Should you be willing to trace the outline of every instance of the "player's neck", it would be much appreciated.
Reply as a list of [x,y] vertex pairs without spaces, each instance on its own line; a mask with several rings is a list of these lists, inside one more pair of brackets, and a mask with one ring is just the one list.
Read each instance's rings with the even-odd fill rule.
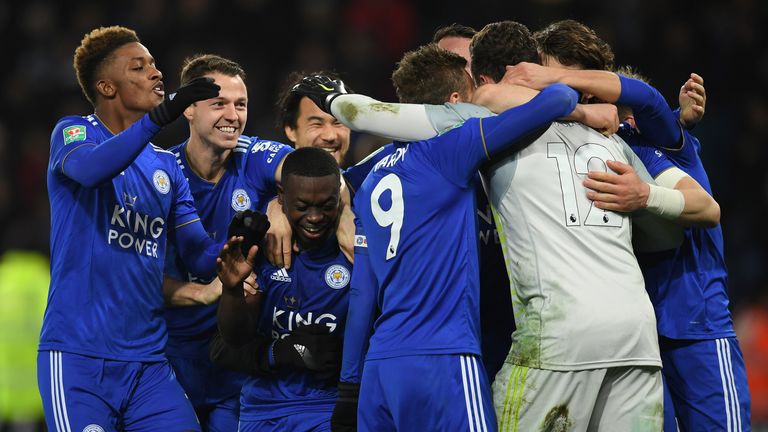
[[95,114],[108,129],[114,134],[118,134],[126,129],[141,118],[146,112],[123,110],[115,109],[112,105],[106,104],[108,105],[99,105],[95,107]]
[[222,177],[226,169],[229,157],[232,153],[231,150],[222,150],[206,144],[193,134],[188,141],[185,153],[190,167],[194,173],[204,180],[215,183]]

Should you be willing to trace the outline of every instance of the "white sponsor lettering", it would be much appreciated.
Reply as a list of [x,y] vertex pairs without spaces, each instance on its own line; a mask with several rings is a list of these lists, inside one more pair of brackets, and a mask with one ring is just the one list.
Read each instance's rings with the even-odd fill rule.
[[158,243],[147,238],[149,236],[157,240],[162,234],[165,226],[164,218],[158,217],[149,220],[149,216],[131,210],[127,210],[119,205],[115,205],[110,221],[111,228],[108,231],[108,244],[112,245],[115,244],[124,249],[133,249],[139,254],[157,258]]
[[337,322],[338,318],[334,315],[330,313],[324,313],[316,317],[314,312],[308,312],[303,315],[298,311],[288,311],[280,309],[276,306],[273,308],[272,331],[273,338],[282,338],[287,336],[291,332],[301,325],[318,324],[324,324],[329,328],[329,332],[335,331],[337,327]]
[[391,167],[395,164],[401,160],[403,160],[408,149],[409,145],[404,146],[406,147],[400,147],[396,149],[393,153],[385,157],[376,164],[373,171],[376,171],[380,168],[386,168]]

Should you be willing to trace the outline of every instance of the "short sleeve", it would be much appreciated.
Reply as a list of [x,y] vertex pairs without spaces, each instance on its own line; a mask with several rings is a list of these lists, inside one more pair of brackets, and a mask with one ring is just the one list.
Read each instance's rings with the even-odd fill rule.
[[[244,169],[246,177],[251,186],[265,195],[273,196],[277,194],[276,178],[276,172],[281,162],[293,149],[289,146],[278,142],[251,138],[251,142],[246,149]],[[235,151],[243,148],[239,144]]]
[[652,146],[644,144],[638,144],[631,147],[634,152],[645,167],[650,175],[654,178],[666,170],[675,166],[664,153],[662,150]]

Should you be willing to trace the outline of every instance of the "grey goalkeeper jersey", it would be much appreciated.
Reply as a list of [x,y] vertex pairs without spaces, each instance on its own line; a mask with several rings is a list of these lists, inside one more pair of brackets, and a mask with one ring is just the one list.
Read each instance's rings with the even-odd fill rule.
[[629,215],[597,209],[588,198],[582,183],[588,171],[607,170],[605,160],[614,160],[637,165],[636,157],[620,138],[607,137],[579,123],[555,123],[526,148],[495,163],[489,172],[490,200],[495,210],[511,284],[512,299],[517,328],[507,362],[524,366],[563,371],[634,365],[661,366],[653,307],[645,290],[643,278],[632,249],[632,227]]

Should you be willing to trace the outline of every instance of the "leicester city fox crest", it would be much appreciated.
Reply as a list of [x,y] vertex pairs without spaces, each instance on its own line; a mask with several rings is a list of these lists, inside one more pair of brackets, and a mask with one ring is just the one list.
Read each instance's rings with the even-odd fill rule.
[[167,194],[170,190],[171,185],[169,175],[163,170],[158,168],[153,174],[153,183],[155,187],[159,192],[163,194]]
[[233,191],[231,200],[231,204],[232,208],[236,211],[242,211],[250,209],[251,205],[251,200],[247,193],[244,189],[237,189]]
[[325,276],[325,280],[328,286],[334,289],[341,289],[347,286],[350,280],[350,274],[349,270],[345,267],[341,265],[336,264],[329,267],[326,271]]

